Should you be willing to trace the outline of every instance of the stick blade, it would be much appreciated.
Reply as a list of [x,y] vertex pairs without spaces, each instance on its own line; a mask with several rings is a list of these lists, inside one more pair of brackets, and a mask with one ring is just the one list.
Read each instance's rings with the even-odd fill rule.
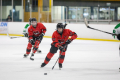
[[89,26],[86,18],[84,18],[84,22],[87,27]]
[[54,65],[52,68],[53,71],[54,67]]

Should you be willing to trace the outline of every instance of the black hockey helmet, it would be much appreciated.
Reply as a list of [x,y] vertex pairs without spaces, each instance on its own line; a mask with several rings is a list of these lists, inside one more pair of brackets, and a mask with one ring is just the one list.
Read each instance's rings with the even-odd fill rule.
[[58,29],[59,28],[65,29],[64,28],[64,27],[63,23],[58,23],[56,27],[57,27],[57,31],[58,33],[62,34],[63,31],[62,29],[62,32],[59,32]]
[[34,28],[35,26],[36,28],[37,22],[36,18],[32,18],[31,20],[31,24]]
[[120,40],[120,34],[118,34],[117,37],[118,40]]
[[58,23],[57,25],[57,29],[60,28],[64,29],[64,27],[63,23]]
[[29,18],[29,25],[31,25],[32,18]]
[[32,18],[32,21],[37,21],[36,18]]

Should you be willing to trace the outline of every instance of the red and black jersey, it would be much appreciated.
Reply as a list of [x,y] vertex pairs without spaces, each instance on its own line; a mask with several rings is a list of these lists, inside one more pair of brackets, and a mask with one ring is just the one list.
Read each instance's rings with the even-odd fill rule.
[[37,37],[42,33],[45,33],[46,31],[46,27],[41,23],[37,23],[36,27],[35,28],[31,25],[28,29],[29,37],[29,39],[31,39],[34,37],[32,36]]
[[52,42],[53,40],[52,44],[55,45],[56,48],[58,45],[62,45],[65,44],[65,43],[71,35],[71,38],[69,38],[73,40],[77,38],[77,34],[74,32],[73,32],[69,29],[64,29],[62,35],[61,35],[56,31],[53,33],[52,38]]

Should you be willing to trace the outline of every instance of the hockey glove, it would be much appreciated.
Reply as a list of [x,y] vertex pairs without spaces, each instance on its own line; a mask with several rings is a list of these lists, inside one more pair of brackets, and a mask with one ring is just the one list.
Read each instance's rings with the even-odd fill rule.
[[42,40],[44,35],[46,34],[42,33],[41,33],[38,38],[39,42],[40,41]]
[[65,50],[63,46],[59,46],[59,50],[64,52]]
[[24,33],[24,37],[28,37],[28,33]]
[[31,39],[28,41],[33,45],[34,45],[34,41],[35,40]]
[[46,34],[43,33],[41,33],[40,37],[42,37]]
[[72,39],[68,39],[65,44],[67,44],[67,45],[71,43],[72,41]]

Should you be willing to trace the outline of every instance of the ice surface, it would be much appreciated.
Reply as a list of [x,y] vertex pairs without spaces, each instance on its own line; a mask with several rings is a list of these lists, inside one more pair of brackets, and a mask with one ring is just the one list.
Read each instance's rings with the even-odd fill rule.
[[[110,42],[96,41],[80,40],[76,40],[71,43],[68,47],[68,51],[67,49],[65,60],[63,64],[63,69],[61,70],[59,70],[58,65],[57,63],[53,71],[52,69],[52,65],[53,66],[58,57],[58,53],[57,52],[46,67],[42,68],[40,68],[41,63],[43,62],[46,56],[49,51],[52,40],[49,38],[44,38],[41,44],[40,45],[39,49],[42,50],[42,53],[36,53],[35,56],[34,61],[29,60],[30,56],[27,58],[23,58],[23,55],[26,51],[27,44],[28,42],[27,38],[21,37],[23,38],[19,38],[11,39],[9,37],[5,36],[0,36],[0,80],[120,80],[120,74],[119,69],[120,65],[119,48],[119,42]],[[44,75],[44,73],[47,73],[47,75]]]

